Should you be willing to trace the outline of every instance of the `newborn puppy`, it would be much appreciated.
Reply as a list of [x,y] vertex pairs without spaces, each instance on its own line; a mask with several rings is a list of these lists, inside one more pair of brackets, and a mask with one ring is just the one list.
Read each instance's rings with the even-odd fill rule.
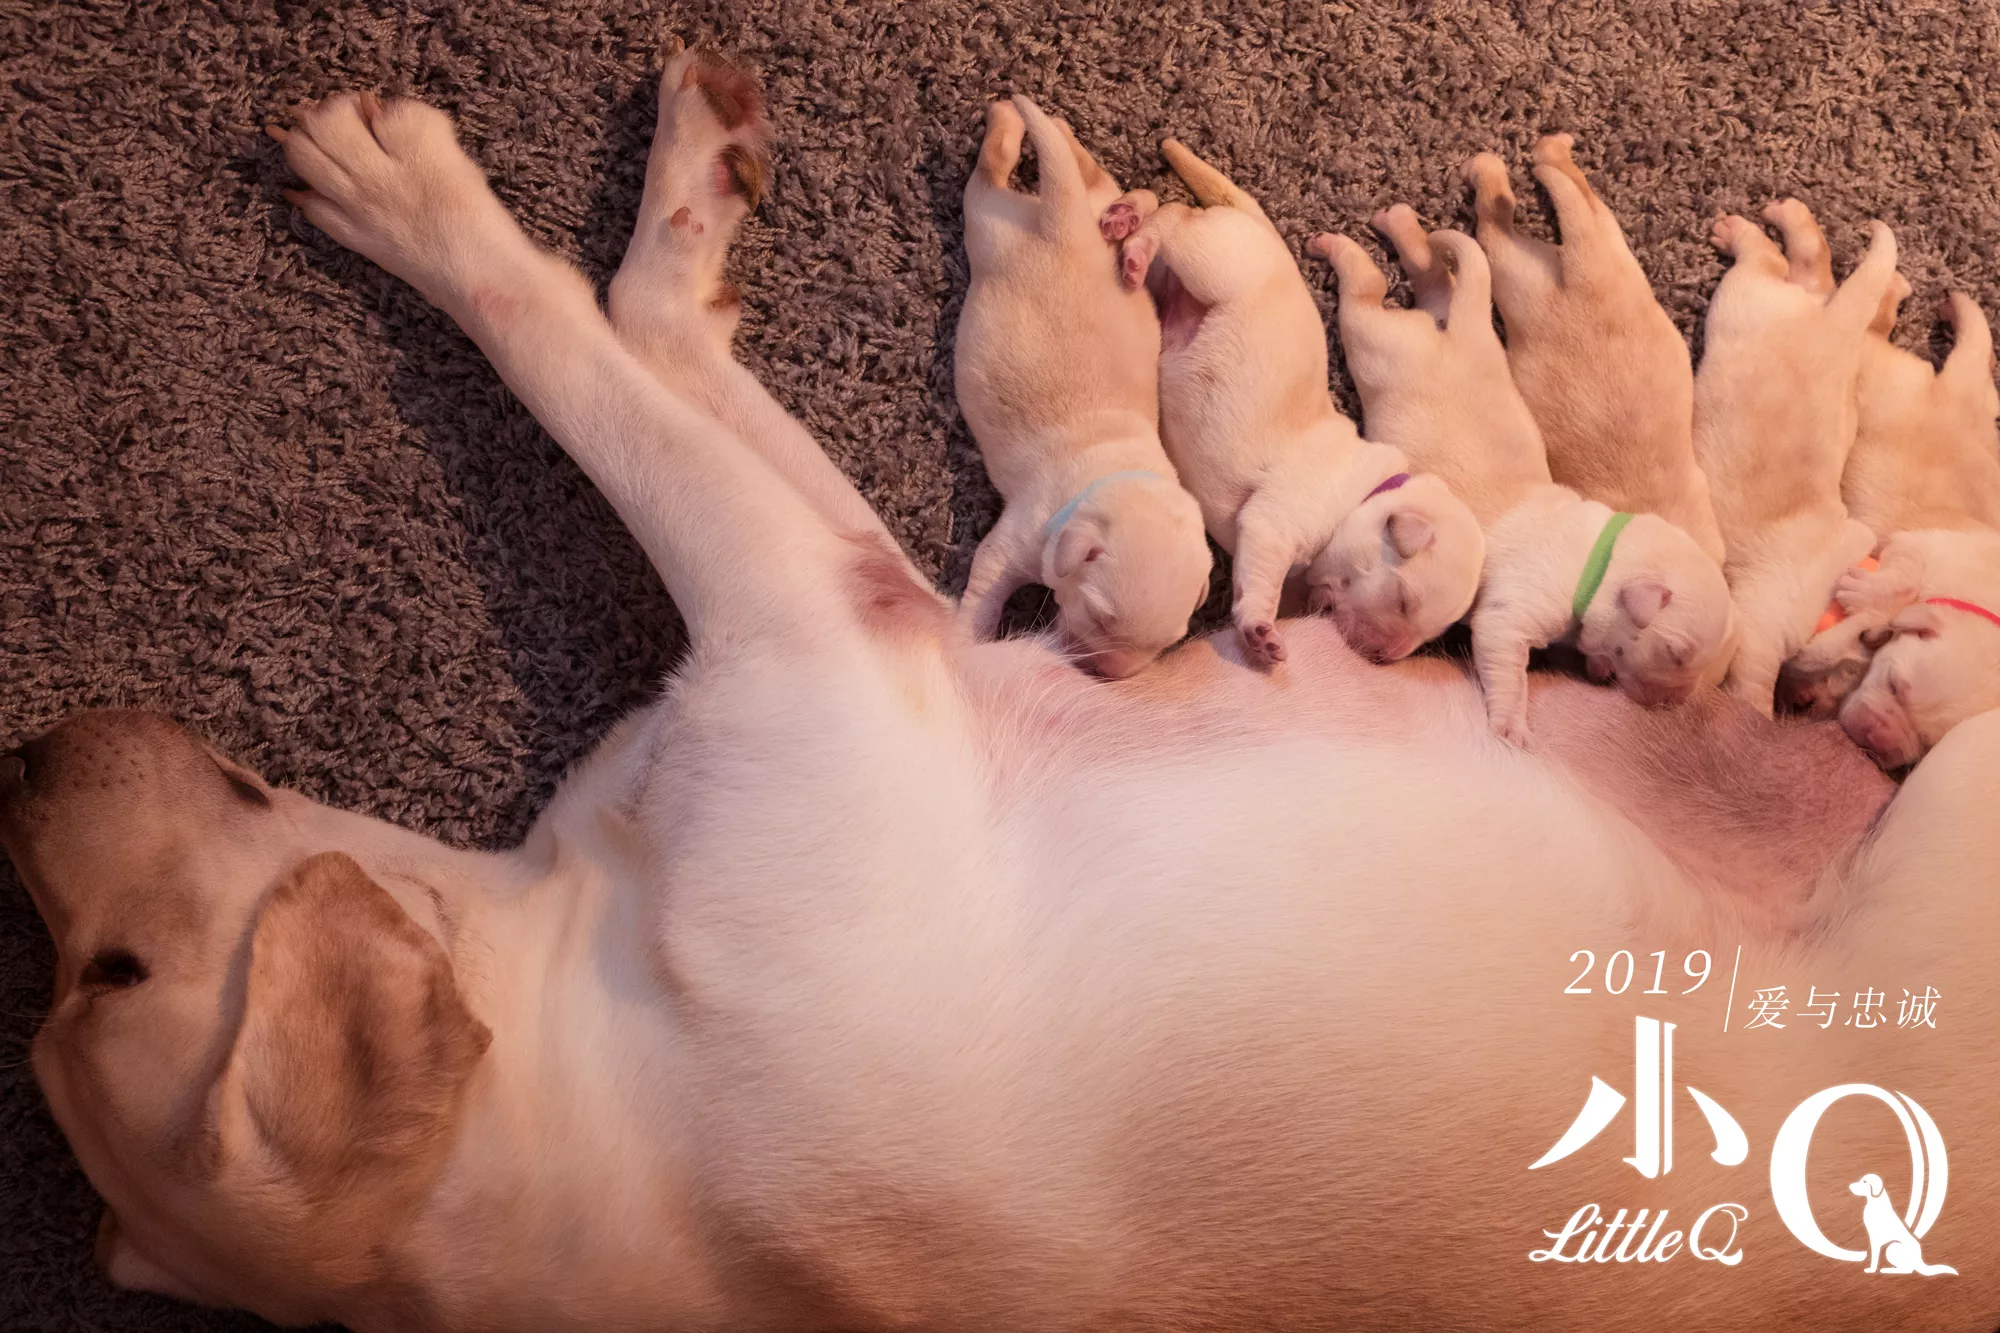
[[1729,689],[1761,712],[1770,716],[1780,667],[1812,637],[1838,576],[1872,550],[1874,534],[1849,516],[1841,498],[1840,477],[1856,435],[1856,382],[1865,334],[1895,279],[1896,243],[1888,228],[1876,221],[1866,257],[1836,290],[1824,236],[1803,203],[1789,198],[1764,210],[1785,237],[1783,252],[1756,224],[1732,214],[1714,223],[1712,243],[1735,258],[1706,314],[1706,349],[1695,386],[1695,436],[1698,456],[1713,483],[1716,510],[1728,549],[1725,567],[1740,613],[1740,643],[1730,670]]
[[1882,626],[1879,644],[1863,678],[1839,708],[1841,727],[1886,770],[1913,764],[1960,722],[2000,706],[2000,532],[1933,529],[1900,533],[1884,545],[1878,569],[1844,575],[1837,590],[1840,602],[1853,618]]
[[[1941,313],[1955,327],[1955,344],[1941,371],[1889,342],[1897,307],[1910,289],[1899,276],[1879,309],[1864,342],[1857,381],[1857,432],[1841,483],[1848,514],[1884,540],[1890,568],[1882,586],[1905,588],[1912,599],[1921,580],[1912,574],[1913,557],[1891,554],[1907,545],[1899,534],[2000,532],[2000,435],[1994,419],[2000,408],[1992,377],[1993,344],[1985,316],[1967,295],[1952,294]],[[1859,614],[1836,602],[1809,643],[1783,669],[1779,693],[1789,706],[1817,717],[1832,717],[1868,670],[1874,649],[1893,637],[1888,623],[1909,601],[1851,593]],[[1857,579],[1843,578],[1843,586],[1860,587]]]
[[1852,517],[1882,535],[1921,529],[2000,530],[2000,396],[1993,381],[1994,353],[1990,326],[1975,300],[1962,293],[1949,294],[1938,313],[1954,328],[1954,348],[1940,369],[1889,342],[1898,305],[1910,290],[1899,275],[1869,328],[1857,374],[1857,435],[1842,477],[1842,496]]
[[1414,290],[1416,310],[1385,308],[1386,278],[1359,245],[1343,236],[1316,236],[1308,249],[1334,263],[1340,285],[1340,340],[1363,403],[1367,438],[1395,446],[1462,496],[1486,531],[1486,561],[1472,617],[1473,653],[1494,734],[1517,744],[1528,743],[1528,664],[1531,650],[1561,640],[1575,641],[1597,679],[1615,679],[1631,698],[1652,705],[1683,700],[1727,646],[1731,604],[1721,570],[1684,531],[1655,514],[1624,515],[1552,482],[1537,423],[1514,385],[1492,318],[1488,261],[1471,238],[1452,230],[1425,234],[1413,210],[1401,204],[1375,216],[1374,226],[1393,243]]
[[1708,478],[1696,459],[1692,439],[1693,374],[1687,344],[1657,300],[1619,225],[1572,160],[1572,136],[1546,135],[1534,148],[1534,174],[1554,203],[1560,246],[1522,235],[1514,229],[1516,202],[1506,167],[1496,155],[1482,152],[1466,165],[1465,177],[1474,190],[1479,239],[1491,263],[1493,296],[1506,327],[1508,356],[1518,389],[1541,427],[1553,480],[1620,511],[1657,513],[1687,531],[1718,565],[1724,557],[1724,542],[1712,508]]
[[[1159,439],[1157,376],[1161,333],[1150,299],[1120,283],[1115,252],[1100,232],[1099,216],[1119,195],[1118,186],[1060,124],[1022,97],[989,105],[985,143],[963,199],[971,282],[955,336],[956,390],[962,411],[1007,507],[975,555],[962,608],[975,638],[992,638],[1009,595],[1036,581],[1055,592],[1062,630],[1093,670],[1110,677],[1131,676],[1185,634],[1190,616],[1206,597],[1212,562],[1196,501],[1183,489]],[[1009,188],[1026,129],[1040,164],[1039,198]]]
[[[1253,199],[1175,140],[1168,139],[1162,153],[1206,208],[1163,205],[1122,242],[1123,273],[1129,286],[1150,285],[1160,307],[1163,332],[1160,383],[1163,437],[1216,540],[1234,556],[1233,618],[1251,662],[1271,665],[1286,655],[1275,624],[1284,583],[1296,567],[1306,563],[1310,609],[1331,612],[1351,647],[1380,662],[1403,657],[1463,616],[1471,604],[1484,554],[1484,539],[1470,510],[1435,476],[1411,476],[1401,450],[1365,441],[1329,398],[1327,342],[1316,305],[1284,241]],[[1122,231],[1136,210],[1117,209],[1106,223]]]

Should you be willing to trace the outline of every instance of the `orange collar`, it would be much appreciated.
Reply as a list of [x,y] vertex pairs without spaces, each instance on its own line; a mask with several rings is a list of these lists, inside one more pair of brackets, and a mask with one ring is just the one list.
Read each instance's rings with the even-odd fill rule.
[[[1822,633],[1838,625],[1847,618],[1847,613],[1835,599],[1829,605],[1817,624],[1814,631],[1815,635]],[[1879,568],[1879,560],[1873,556],[1868,556],[1857,562],[1855,568],[1868,572],[1872,572]]]

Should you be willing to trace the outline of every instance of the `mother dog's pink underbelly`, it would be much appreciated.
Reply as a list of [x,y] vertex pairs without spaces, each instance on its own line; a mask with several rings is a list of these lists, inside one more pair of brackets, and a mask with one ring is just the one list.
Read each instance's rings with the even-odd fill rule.
[[[1642,709],[1615,690],[1540,672],[1532,680],[1533,753],[1637,827],[1692,884],[1781,924],[1853,850],[1895,791],[1892,784],[1831,723],[1772,722],[1712,689],[1676,709]],[[1485,764],[1501,782],[1510,768],[1503,744],[1488,734],[1477,684],[1458,664],[1433,657],[1378,667],[1356,656],[1323,618],[1288,622],[1289,661],[1270,673],[1245,667],[1228,632],[1185,645],[1134,681],[1094,682],[1029,644],[1009,648],[1044,657],[1037,669],[971,679],[999,718],[1001,779],[1066,767],[1178,762],[1202,754],[1314,736],[1358,747],[1420,745],[1474,771]]]

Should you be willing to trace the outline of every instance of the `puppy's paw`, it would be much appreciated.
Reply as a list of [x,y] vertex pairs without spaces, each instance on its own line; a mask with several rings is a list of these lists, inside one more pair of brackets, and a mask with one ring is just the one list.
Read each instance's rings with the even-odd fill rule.
[[1429,269],[1432,261],[1428,237],[1420,217],[1410,205],[1400,202],[1376,212],[1370,219],[1371,227],[1395,246],[1406,267]]
[[1123,241],[1137,232],[1149,216],[1159,209],[1158,198],[1152,191],[1141,189],[1128,192],[1110,205],[1099,219],[1100,232],[1106,241],[1116,244]]
[[1353,245],[1352,241],[1345,237],[1334,233],[1318,233],[1308,239],[1305,248],[1308,255],[1326,262],[1335,263],[1344,246]]
[[1834,598],[1847,616],[1889,616],[1917,600],[1920,590],[1904,578],[1875,569],[1856,567],[1843,572],[1835,584]]
[[1754,232],[1761,237],[1762,233],[1755,224],[1740,215],[1726,214],[1717,217],[1712,224],[1709,238],[1712,245],[1719,251],[1733,256],[1745,239],[1747,232]]
[[1574,136],[1566,132],[1543,135],[1532,149],[1531,160],[1535,165],[1568,164],[1573,161]]
[[1461,170],[1464,181],[1475,193],[1475,212],[1481,226],[1510,232],[1514,223],[1516,203],[1506,165],[1499,156],[1491,152],[1482,152],[1467,161]]
[[1118,243],[1133,235],[1143,223],[1143,219],[1134,205],[1121,199],[1109,206],[1099,220],[1099,231],[1107,242]]
[[1483,151],[1467,160],[1461,168],[1461,175],[1465,183],[1476,190],[1483,192],[1512,194],[1504,161],[1495,152]]
[[1789,237],[1795,232],[1800,233],[1802,239],[1815,239],[1823,242],[1819,227],[1809,208],[1796,197],[1787,196],[1767,203],[1761,211],[1762,218],[1767,222],[1778,227]]
[[1248,661],[1254,666],[1267,668],[1284,661],[1286,657],[1285,647],[1274,623],[1268,620],[1256,620],[1239,625],[1239,631]]
[[1119,253],[1121,281],[1128,290],[1137,290],[1143,287],[1148,273],[1159,250],[1159,243],[1156,237],[1140,233],[1129,236],[1122,242]]
[[1375,211],[1370,220],[1370,226],[1378,233],[1391,236],[1400,231],[1406,231],[1413,227],[1421,229],[1420,219],[1412,207],[1403,201]]
[[1493,735],[1513,747],[1525,750],[1533,747],[1534,739],[1526,717],[1524,713],[1517,715],[1493,716],[1489,718],[1489,725]]
[[453,253],[479,249],[479,238],[495,227],[511,229],[511,223],[487,186],[484,175],[460,147],[448,115],[412,99],[382,99],[372,92],[341,94],[295,109],[292,128],[269,125],[266,133],[283,145],[287,162],[308,188],[285,193],[317,228],[432,296],[449,277],[445,270]]

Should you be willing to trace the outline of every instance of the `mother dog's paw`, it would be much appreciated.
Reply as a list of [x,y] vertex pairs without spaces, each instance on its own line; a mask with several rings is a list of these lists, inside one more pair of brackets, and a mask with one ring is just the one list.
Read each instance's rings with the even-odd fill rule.
[[481,173],[459,145],[449,116],[414,99],[382,99],[372,92],[341,94],[295,109],[291,129],[267,125],[267,132],[283,145],[287,162],[308,187],[285,194],[318,229],[417,287],[434,300],[454,248],[464,248],[481,226],[511,226]]
[[649,170],[649,185],[657,186],[657,207],[672,218],[677,229],[693,226],[688,236],[710,236],[712,244],[725,244],[734,225],[761,201],[769,175],[771,130],[759,85],[753,77],[711,50],[683,48],[677,39],[670,49],[660,85],[660,114]]
[[737,292],[721,278],[724,257],[739,223],[761,200],[770,172],[770,129],[760,88],[751,76],[711,51],[685,48],[677,38],[669,46],[659,88],[659,112],[639,214],[629,249],[608,293],[614,322],[628,332],[693,315],[726,341],[739,309]]

